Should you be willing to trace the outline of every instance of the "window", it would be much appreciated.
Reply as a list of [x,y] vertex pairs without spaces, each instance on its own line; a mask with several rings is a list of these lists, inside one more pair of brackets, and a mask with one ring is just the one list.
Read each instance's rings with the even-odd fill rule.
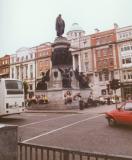
[[129,73],[128,75],[128,79],[131,79],[131,77]]
[[85,59],[88,59],[88,53],[87,52],[83,54],[85,54]]
[[114,79],[114,73],[115,72],[111,71],[111,80]]
[[26,55],[26,60],[28,60],[28,55]]
[[16,62],[19,62],[19,57],[17,57]]
[[26,71],[25,76],[26,74],[26,79],[28,79],[28,65],[25,66]]
[[102,81],[102,74],[103,73],[99,72],[99,81]]
[[125,49],[121,48],[121,52],[122,51]]
[[100,50],[96,50],[97,56],[100,57],[101,57],[101,53]]
[[12,68],[12,78],[14,78],[14,68]]
[[33,65],[30,65],[30,78],[33,79]]
[[29,84],[29,90],[33,90],[33,85],[31,84]]
[[21,70],[20,75],[21,73],[21,78],[23,81],[23,66],[20,67]]
[[107,71],[105,74],[104,72],[104,77],[105,81],[108,81],[109,79],[109,73]]
[[88,71],[88,62],[85,62],[85,71]]
[[122,59],[122,64],[125,64],[125,59]]
[[19,66],[16,67],[17,79],[19,79]]
[[107,47],[106,49],[102,49],[102,52],[104,53],[104,57],[106,55],[108,50],[107,51]]
[[14,57],[12,57],[12,63],[14,63]]
[[42,71],[43,67],[43,61],[40,61],[39,64],[39,70]]
[[126,80],[126,75],[124,75],[124,80]]
[[110,59],[109,62],[110,66],[113,66],[114,64],[114,63],[113,59]]
[[102,61],[97,61],[97,66],[100,67],[102,66]]
[[131,58],[126,58],[126,63],[131,63]]
[[127,50],[130,50],[130,46],[127,46]]
[[32,59],[33,58],[33,54],[30,54],[30,59]]
[[25,60],[24,59],[24,57],[21,57],[21,61]]
[[22,82],[15,80],[5,80],[6,89],[17,89],[22,90],[23,88]]
[[107,67],[108,63],[107,59],[105,59],[104,62],[104,67]]

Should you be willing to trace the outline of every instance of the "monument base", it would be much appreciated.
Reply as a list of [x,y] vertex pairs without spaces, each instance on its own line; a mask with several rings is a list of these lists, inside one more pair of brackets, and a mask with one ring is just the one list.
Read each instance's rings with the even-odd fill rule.
[[[84,90],[76,89],[56,89],[54,90],[49,90],[45,91],[39,90],[35,92],[35,96],[37,96],[41,97],[42,95],[46,95],[48,98],[48,103],[46,104],[34,104],[29,107],[29,109],[37,109],[54,110],[61,110],[74,109],[78,109],[79,107],[79,97],[75,95],[77,95],[80,94],[85,102],[89,96],[89,95],[91,91],[91,89],[82,89]],[[66,102],[66,98],[65,95],[67,92],[68,90],[71,94],[72,101],[70,102]]]

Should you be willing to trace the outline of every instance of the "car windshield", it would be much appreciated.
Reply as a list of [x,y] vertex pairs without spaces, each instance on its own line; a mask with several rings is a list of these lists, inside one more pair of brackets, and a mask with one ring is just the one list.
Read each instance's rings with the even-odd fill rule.
[[127,110],[132,111],[132,102],[129,102],[125,104],[124,109]]

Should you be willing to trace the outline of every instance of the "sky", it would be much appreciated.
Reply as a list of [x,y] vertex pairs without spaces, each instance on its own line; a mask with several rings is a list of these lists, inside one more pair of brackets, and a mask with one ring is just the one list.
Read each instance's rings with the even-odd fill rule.
[[116,23],[121,27],[128,26],[132,25],[132,0],[0,0],[0,56],[7,54],[14,54],[16,50],[22,47],[31,47],[39,45],[46,42],[53,42],[56,36],[55,25],[55,21],[58,14],[61,14],[66,24],[64,37],[70,29],[73,23],[78,23],[86,32],[86,34],[90,34],[94,33],[94,29],[97,28],[101,31],[108,30],[113,28],[113,24]]

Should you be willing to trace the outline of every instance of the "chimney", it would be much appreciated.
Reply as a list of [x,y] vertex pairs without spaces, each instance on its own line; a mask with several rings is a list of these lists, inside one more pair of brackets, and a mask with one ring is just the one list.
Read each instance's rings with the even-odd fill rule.
[[95,30],[95,33],[99,33],[97,32],[101,31],[97,28],[93,29]]
[[117,29],[119,27],[117,23],[114,23],[114,29]]

